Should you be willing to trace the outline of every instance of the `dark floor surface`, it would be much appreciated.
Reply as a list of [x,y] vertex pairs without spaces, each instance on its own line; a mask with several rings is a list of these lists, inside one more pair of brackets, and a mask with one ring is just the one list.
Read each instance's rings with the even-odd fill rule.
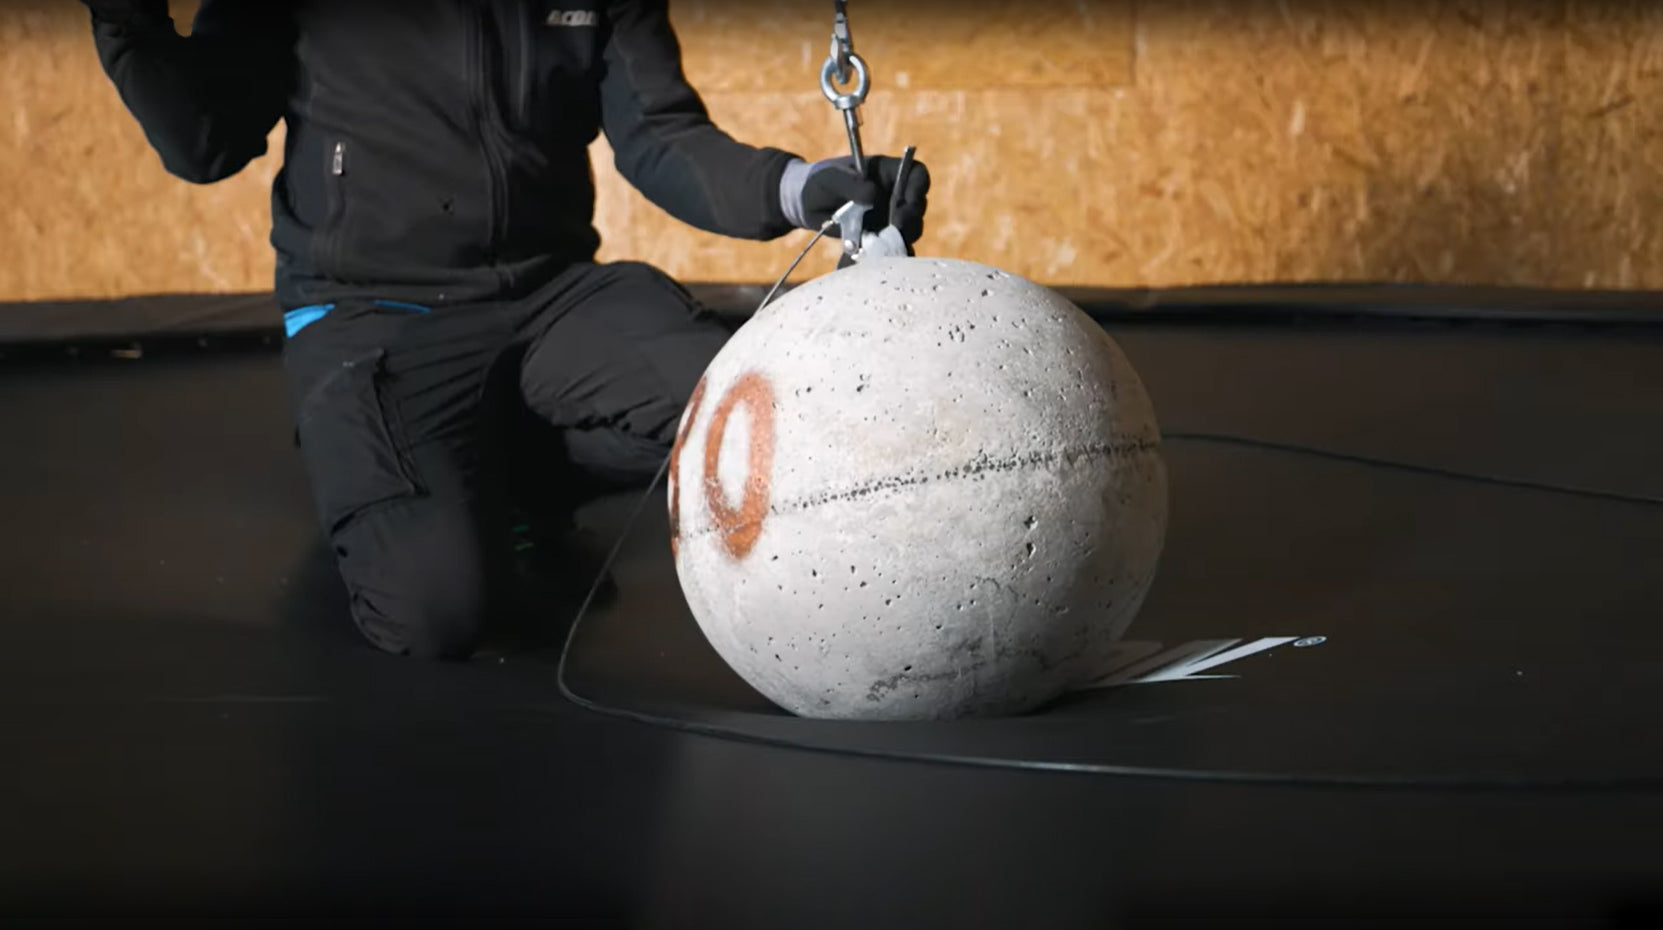
[[[1525,655],[1548,670],[1496,707],[1523,746],[1543,719],[1543,747],[1569,747],[1580,716],[1602,761],[1554,757],[1562,770],[1621,772],[1626,785],[1535,790],[1327,787],[1008,771],[843,756],[691,735],[593,713],[562,698],[548,656],[430,667],[372,653],[349,635],[294,458],[275,358],[258,353],[0,368],[0,558],[5,590],[0,656],[0,916],[593,916],[648,927],[1105,927],[1193,916],[1550,916],[1594,925],[1643,910],[1663,893],[1663,750],[1651,719],[1663,687],[1657,618],[1663,561],[1663,506],[1474,484],[1439,507],[1505,494],[1551,515],[1513,529],[1554,538],[1555,562],[1496,556],[1371,545],[1371,528],[1402,523],[1408,498],[1359,503],[1349,577],[1282,566],[1274,585],[1314,585],[1301,603],[1331,605],[1327,634],[1364,621],[1371,581],[1449,573],[1452,585],[1491,584],[1494,608],[1439,637],[1406,617],[1397,649],[1379,658],[1435,684],[1415,709],[1439,742],[1462,738],[1430,719],[1468,675],[1475,695],[1492,695]],[[1113,329],[1148,383],[1167,431],[1237,436],[1638,497],[1663,498],[1663,340],[1653,333],[1499,327],[1143,325]],[[1239,449],[1237,478],[1242,496],[1275,477],[1279,453]],[[1198,584],[1180,536],[1151,611]],[[1305,712],[1336,718],[1307,674],[1283,705],[1293,728]],[[1366,744],[1372,719],[1392,712],[1335,683],[1360,712],[1350,738]],[[1175,499],[1175,512],[1228,505],[1232,495],[1215,485]],[[1504,616],[1526,580],[1532,605],[1509,636]],[[1176,631],[1243,636],[1223,618]],[[1587,546],[1565,544],[1566,528],[1588,534]],[[1427,737],[1426,753],[1462,756]],[[1421,475],[1393,481],[1463,483]]]

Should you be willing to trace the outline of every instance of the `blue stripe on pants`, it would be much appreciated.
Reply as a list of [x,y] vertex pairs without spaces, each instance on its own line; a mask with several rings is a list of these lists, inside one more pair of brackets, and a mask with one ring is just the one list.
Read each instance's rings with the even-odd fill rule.
[[321,304],[297,308],[284,314],[285,329],[287,337],[291,339],[306,327],[322,318],[334,308],[335,304]]

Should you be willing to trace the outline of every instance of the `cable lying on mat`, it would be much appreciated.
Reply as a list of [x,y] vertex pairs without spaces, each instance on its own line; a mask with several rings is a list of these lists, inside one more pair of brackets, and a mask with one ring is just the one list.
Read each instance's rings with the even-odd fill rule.
[[1464,472],[1457,470],[1378,458],[1320,448],[1217,433],[1178,431],[1163,433],[1163,441],[1187,441],[1232,445],[1323,458],[1331,460],[1470,482],[1643,505],[1663,506],[1663,497],[1633,494],[1594,488],[1587,488],[1499,476]]
[[[653,499],[663,485],[663,473],[635,504],[570,630],[558,661],[556,683],[562,696],[577,706],[604,715],[684,733],[749,744],[849,757],[972,768],[1267,785],[1293,785],[1326,787],[1494,791],[1653,791],[1663,787],[1663,777],[1635,776],[1589,777],[1291,774],[1032,760],[942,753],[828,746],[786,737],[773,737],[728,726],[690,721],[636,709],[606,705],[577,693],[568,682],[567,670],[573,646],[599,590],[599,578],[609,572],[649,501]],[[1663,498],[1489,475],[1227,434],[1176,430],[1163,433],[1163,441],[1220,444],[1296,456],[1320,458],[1358,467],[1392,469],[1444,479],[1515,488],[1536,493],[1570,495],[1645,506],[1663,505]]]
[[1536,793],[1607,791],[1653,792],[1663,787],[1663,777],[1561,778],[1555,779],[1448,776],[1304,775],[1236,771],[1188,769],[1009,759],[991,757],[824,746],[783,737],[770,737],[712,724],[703,724],[598,704],[571,693],[561,679],[561,693],[576,705],[610,717],[646,724],[685,734],[704,736],[731,742],[842,757],[974,769],[990,769],[1049,774],[1102,776],[1264,786],[1483,792],[1508,791]]

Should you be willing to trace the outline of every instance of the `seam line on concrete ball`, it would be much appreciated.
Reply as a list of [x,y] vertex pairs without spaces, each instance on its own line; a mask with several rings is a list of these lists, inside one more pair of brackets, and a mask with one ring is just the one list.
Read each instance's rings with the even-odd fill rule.
[[[982,455],[961,466],[933,473],[901,475],[876,479],[842,490],[828,491],[770,505],[765,513],[768,517],[798,512],[828,503],[854,500],[884,492],[927,485],[944,481],[980,478],[984,476],[1057,463],[1073,464],[1082,459],[1124,458],[1157,451],[1161,445],[1157,439],[1140,439],[1031,452],[998,458]],[[730,532],[743,527],[732,526],[723,528],[707,527],[683,535],[683,539],[694,539],[720,532]]]

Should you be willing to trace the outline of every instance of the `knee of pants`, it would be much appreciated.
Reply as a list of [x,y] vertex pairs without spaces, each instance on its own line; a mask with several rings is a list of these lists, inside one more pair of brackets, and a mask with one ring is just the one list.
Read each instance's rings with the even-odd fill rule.
[[555,426],[583,429],[614,429],[668,444],[672,440],[684,407],[708,366],[727,343],[730,333],[707,315],[684,286],[652,266],[634,261],[601,266],[575,297],[564,301],[555,322],[528,347],[520,373],[522,394],[529,408]]
[[667,272],[652,264],[638,260],[624,259],[601,265],[603,272],[611,275],[624,282],[640,282],[670,290],[692,307],[697,303],[690,291]]
[[457,660],[469,658],[481,640],[491,606],[489,577],[477,533],[463,514],[400,520],[395,513],[384,513],[358,521],[337,534],[337,555],[352,602],[351,611],[356,626],[371,643],[388,652],[424,659]]
[[581,478],[567,480],[596,493],[607,493],[617,489],[641,485],[654,478],[673,448],[673,438],[642,437],[615,430],[566,430],[565,435],[565,457]]

